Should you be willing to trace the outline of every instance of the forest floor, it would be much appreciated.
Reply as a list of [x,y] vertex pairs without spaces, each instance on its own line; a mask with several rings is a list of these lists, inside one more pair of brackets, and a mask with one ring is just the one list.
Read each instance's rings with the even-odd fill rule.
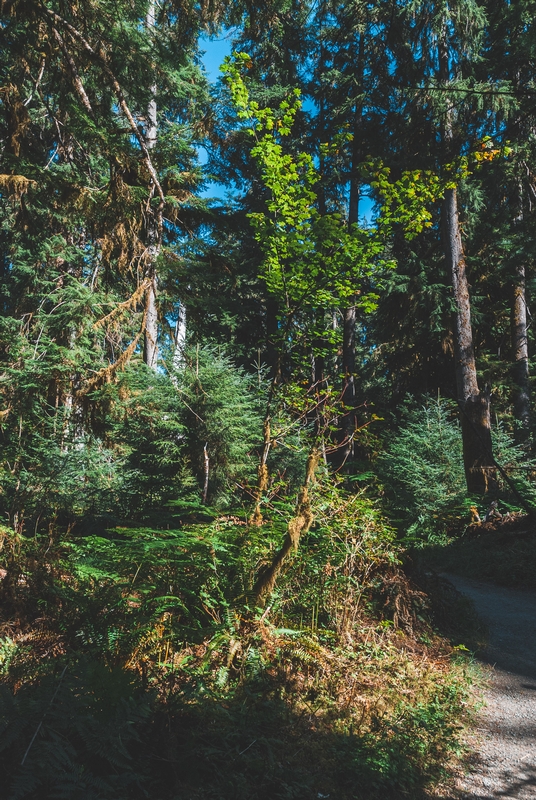
[[534,800],[536,796],[536,593],[503,587],[449,573],[444,575],[459,591],[473,602],[476,611],[487,627],[488,635],[486,648],[478,654],[487,678],[483,694],[483,705],[468,736],[467,744],[472,754],[469,761],[467,774],[458,778],[454,797],[469,800],[479,798],[511,800]]

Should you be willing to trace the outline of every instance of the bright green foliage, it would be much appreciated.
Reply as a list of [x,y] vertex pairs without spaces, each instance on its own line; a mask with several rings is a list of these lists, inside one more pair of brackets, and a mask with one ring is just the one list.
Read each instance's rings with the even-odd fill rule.
[[[532,498],[532,459],[511,443],[509,305],[519,263],[526,267],[529,307],[534,265],[534,24],[526,2],[494,9],[477,2],[315,5],[299,2],[226,5],[97,0],[83,4],[14,0],[1,7],[0,118],[0,512],[8,527],[0,526],[0,772],[5,793],[30,800],[177,800],[284,800],[328,796],[346,800],[419,797],[458,747],[458,727],[467,700],[464,670],[448,663],[449,648],[433,631],[427,599],[403,573],[404,545],[439,539],[452,522],[462,531],[468,519],[456,412],[446,403],[426,400],[401,415],[403,396],[453,395],[451,291],[443,264],[439,198],[456,183],[471,291],[475,343],[501,424],[493,435],[497,458],[525,496]],[[317,444],[321,462],[308,489],[312,519],[262,610],[255,608],[255,586],[288,535],[312,443]],[[209,97],[196,49],[200,25],[212,31],[221,20],[235,26],[243,50],[224,65],[225,83]],[[148,286],[157,271],[160,371],[147,370],[141,355]],[[352,373],[356,431],[369,425],[337,476],[332,474]],[[214,172],[238,191],[227,204],[196,199],[201,177],[196,147],[208,151],[207,177]],[[189,346],[173,358],[173,326],[179,302],[186,307]],[[147,151],[148,103],[156,100],[158,134]],[[377,207],[368,225],[356,223],[369,190]],[[249,524],[259,478],[263,524]],[[500,508],[517,507],[509,488],[500,480]]]
[[394,224],[400,224],[404,230],[406,238],[410,240],[432,225],[433,217],[429,207],[443,196],[445,188],[444,181],[437,175],[429,171],[405,171],[400,179],[394,182],[388,180],[391,170],[383,165],[371,163],[365,173],[365,177],[373,176],[370,184],[379,194],[382,200],[381,213],[377,221],[377,226],[387,235]]
[[344,304],[352,297],[358,296],[357,303],[365,310],[371,311],[375,306],[376,294],[361,290],[364,281],[395,265],[385,255],[385,239],[395,222],[401,224],[409,236],[414,236],[430,223],[431,216],[425,205],[438,198],[441,181],[430,174],[417,172],[405,173],[402,179],[392,184],[388,181],[389,170],[378,164],[375,170],[375,186],[385,200],[375,226],[369,229],[354,225],[349,228],[343,217],[337,213],[320,215],[317,206],[317,198],[313,188],[321,178],[310,154],[302,152],[294,156],[284,151],[281,139],[289,136],[297,113],[301,106],[299,89],[294,90],[293,100],[281,101],[277,114],[270,108],[260,108],[257,102],[251,100],[240,70],[250,62],[247,54],[241,53],[226,59],[223,68],[239,118],[249,122],[248,133],[256,139],[250,154],[261,167],[264,183],[270,194],[267,204],[268,214],[260,212],[249,215],[265,256],[263,274],[269,291],[278,297],[289,315],[302,308]]
[[[133,486],[132,475],[147,468],[146,461],[131,470],[123,450],[102,434],[116,423],[106,418],[110,393],[100,393],[142,349],[148,274],[155,268],[148,245],[159,207],[166,216],[166,229],[161,231],[163,259],[175,250],[179,212],[192,215],[191,194],[199,180],[192,127],[203,113],[207,85],[193,59],[197,24],[179,31],[172,22],[176,9],[172,2],[158,4],[154,29],[146,25],[150,2],[112,3],[103,0],[85,8],[57,3],[13,2],[0,10],[4,42],[0,67],[0,310],[0,442],[1,514],[20,530],[58,520],[67,525],[80,516],[110,512],[136,514],[145,503],[165,501],[171,487],[145,486],[140,503],[134,500],[141,486]],[[147,107],[156,81],[159,139],[149,154],[146,147]],[[164,454],[161,439],[159,445],[145,443],[157,458],[177,461],[177,452]],[[181,19],[194,21],[183,8]]]
[[[115,381],[89,394],[85,408],[55,402],[56,394],[48,400],[48,413],[43,414],[42,384],[52,384],[57,372],[48,373],[49,363],[38,356],[49,351],[48,328],[44,327],[36,358],[29,347],[26,371],[17,370],[16,379],[8,383],[11,371],[4,377],[5,395],[9,402],[9,416],[4,420],[3,447],[0,463],[3,490],[0,505],[20,530],[58,518],[65,523],[102,516],[144,519],[149,515],[166,517],[168,501],[199,502],[205,482],[205,452],[208,459],[208,497],[211,502],[225,505],[256,479],[256,447],[262,434],[261,407],[263,391],[224,355],[206,347],[188,353],[188,365],[174,377],[153,373],[135,361]],[[66,371],[75,368],[71,348],[59,362]],[[88,311],[85,327],[92,332],[91,319]],[[24,336],[20,346],[28,347]]]
[[[143,528],[117,528],[108,532],[107,537],[89,537],[71,544],[72,562],[77,583],[76,591],[89,594],[87,604],[80,612],[78,636],[87,653],[94,657],[105,654],[108,664],[126,664],[130,658],[147,659],[147,665],[153,668],[170,658],[179,643],[198,641],[216,631],[226,623],[226,610],[231,604],[236,587],[228,580],[240,563],[237,557],[242,530],[230,520],[211,524],[185,525],[179,530],[160,531]],[[204,517],[214,516],[214,510],[204,508]],[[186,505],[179,510],[183,514],[189,510]],[[160,635],[155,634],[162,625]]]
[[[378,460],[378,472],[386,487],[390,509],[405,537],[416,543],[444,541],[445,534],[449,527],[455,530],[470,522],[468,507],[472,501],[467,497],[463,466],[461,433],[455,406],[440,398],[435,399],[425,398],[423,404],[416,408],[414,399],[408,398],[401,423]],[[530,473],[534,466],[533,461],[500,425],[491,428],[495,458],[505,473],[497,472],[497,480],[502,493],[502,511],[520,508],[520,495],[526,503],[534,503],[534,489],[530,480]],[[480,514],[483,519],[488,507],[480,507]],[[504,478],[504,473],[510,480],[510,485]]]
[[[494,451],[497,462],[503,470],[509,481],[505,480],[504,474],[499,472],[498,477],[499,484],[505,497],[505,504],[504,508],[527,511],[527,507],[536,507],[536,489],[533,478],[536,467],[536,459],[528,452],[525,447],[516,443],[512,433],[506,430],[504,424],[498,423],[492,429],[492,435]],[[523,507],[522,500],[525,504]]]
[[[0,394],[4,408],[1,425],[0,477],[3,489],[0,501],[3,512],[21,529],[24,518],[47,519],[87,513],[97,507],[117,479],[116,468],[122,461],[115,461],[109,448],[104,442],[95,439],[85,423],[85,411],[74,395],[83,388],[85,376],[92,370],[99,371],[107,344],[94,324],[108,304],[105,293],[93,291],[75,276],[61,277],[49,275],[39,288],[40,303],[35,313],[27,312],[27,324],[17,325],[14,319],[7,317],[2,320],[3,341],[9,342],[9,358],[0,380]],[[65,245],[57,238],[55,252],[62,255]]]
[[[277,115],[270,107],[260,109],[256,101],[250,101],[247,88],[235,63],[229,57],[223,66],[239,118],[249,122],[248,132],[256,139],[251,154],[261,168],[263,180],[270,194],[267,204],[269,214],[261,212],[249,215],[265,256],[263,274],[268,290],[280,300],[288,315],[304,307],[315,307],[339,302],[356,293],[359,280],[375,271],[375,262],[382,253],[383,245],[371,231],[348,232],[340,215],[320,216],[315,206],[316,196],[313,188],[319,179],[310,154],[301,152],[297,157],[284,152],[280,139],[289,135],[297,112],[300,107],[299,90],[295,90],[293,101],[282,101]],[[239,54],[235,57],[240,65],[248,62],[248,54]],[[373,298],[363,298],[363,305],[373,304]]]
[[95,395],[94,401],[101,410],[101,416],[94,419],[95,432],[107,442],[111,452],[111,466],[118,471],[118,479],[113,487],[113,501],[102,510],[116,519],[146,519],[149,514],[154,523],[159,514],[165,520],[169,501],[179,499],[192,500],[198,496],[198,486],[191,469],[184,439],[186,430],[176,391],[169,378],[163,375],[155,375],[139,363],[128,368],[120,377],[116,384],[109,385]]
[[364,605],[382,584],[382,576],[399,563],[399,550],[395,540],[395,533],[384,520],[378,507],[362,492],[347,495],[339,484],[323,482],[315,490],[313,504],[317,523],[303,544],[281,596],[274,601],[276,609],[281,607],[286,615],[304,623],[333,629],[343,634],[351,628]]

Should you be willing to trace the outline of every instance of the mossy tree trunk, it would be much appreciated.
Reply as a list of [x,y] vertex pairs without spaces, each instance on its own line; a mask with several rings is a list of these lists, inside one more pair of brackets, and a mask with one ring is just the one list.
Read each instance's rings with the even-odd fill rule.
[[[146,298],[144,342],[144,360],[148,367],[156,371],[158,367],[158,318],[156,261],[160,252],[161,226],[161,211],[155,213],[151,206],[151,201],[156,189],[154,182],[150,190],[150,195],[146,210],[146,259],[147,263],[146,276],[149,280]],[[150,87],[150,97],[146,113],[146,122],[145,139],[147,150],[150,154],[154,150],[157,140],[158,131],[157,114],[157,103],[156,98],[157,88],[156,83]],[[156,5],[155,0],[150,0],[146,18],[146,26],[149,31],[154,30]]]
[[301,537],[308,532],[314,519],[311,507],[309,489],[310,485],[314,479],[315,472],[320,458],[320,450],[313,448],[308,457],[304,481],[298,495],[295,513],[288,524],[285,538],[281,547],[274,557],[270,565],[260,572],[253,590],[257,607],[262,607],[275,587],[278,578],[282,570],[284,563],[291,552],[297,550]]

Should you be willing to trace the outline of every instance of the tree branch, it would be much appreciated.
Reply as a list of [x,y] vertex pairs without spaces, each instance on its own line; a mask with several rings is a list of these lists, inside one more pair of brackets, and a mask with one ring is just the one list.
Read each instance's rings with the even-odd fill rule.
[[305,478],[298,495],[294,517],[289,521],[284,541],[280,549],[274,556],[271,564],[260,573],[253,588],[256,605],[261,607],[274,588],[285,561],[292,550],[296,551],[301,537],[308,532],[313,522],[313,515],[310,502],[309,487],[314,479],[315,471],[318,465],[320,454],[316,447],[311,450],[307,461]]
[[70,69],[74,87],[84,107],[91,116],[94,116],[92,107],[82,82],[79,76],[74,60],[68,50],[63,39],[57,29],[53,25],[52,32],[54,37],[58,43],[65,57]]
[[47,15],[64,28],[76,42],[78,42],[94,61],[98,62],[110,81],[119,101],[120,108],[127,119],[132,131],[138,142],[155,189],[160,199],[157,215],[159,232],[162,227],[162,214],[165,200],[165,196],[144,138],[137,125],[127,103],[122,89],[116,77],[102,56],[94,49],[80,32],[66,20],[52,10],[45,8]]

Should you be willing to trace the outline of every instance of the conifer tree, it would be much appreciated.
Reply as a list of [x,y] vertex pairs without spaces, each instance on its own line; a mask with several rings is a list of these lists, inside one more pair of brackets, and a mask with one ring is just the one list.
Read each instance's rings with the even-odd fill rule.
[[[405,10],[405,32],[411,47],[412,70],[403,74],[403,57],[398,61],[399,80],[412,79],[417,85],[406,85],[406,92],[413,92],[415,111],[421,103],[429,117],[431,138],[422,144],[439,166],[453,163],[471,142],[468,132],[477,128],[479,115],[476,104],[470,101],[473,91],[478,95],[483,93],[485,86],[475,84],[474,64],[477,60],[486,22],[483,10],[476,4],[470,0],[455,4],[447,9],[441,4],[416,8],[413,4]],[[482,495],[495,489],[495,467],[492,454],[490,420],[490,398],[488,389],[479,390],[474,349],[469,286],[466,271],[466,259],[460,226],[458,191],[455,184],[446,189],[442,207],[443,246],[445,262],[452,286],[454,311],[453,340],[457,394],[461,415],[464,449],[464,462],[468,491]],[[469,131],[463,127],[469,113],[472,119]]]
[[[512,396],[515,421],[515,434],[520,442],[526,442],[530,433],[531,399],[529,371],[529,329],[527,307],[527,273],[532,262],[533,240],[530,221],[533,215],[534,196],[533,179],[535,117],[533,108],[532,93],[535,71],[535,34],[531,11],[525,3],[514,4],[500,3],[489,6],[490,31],[486,41],[486,56],[496,81],[501,81],[510,99],[503,118],[503,137],[513,145],[509,164],[496,170],[494,185],[486,187],[490,197],[490,205],[494,207],[499,203],[502,208],[497,224],[508,250],[503,256],[507,267],[501,277],[510,284],[511,312],[511,350],[513,387]],[[502,188],[502,197],[496,196]]]
[[100,444],[91,450],[98,390],[140,353],[146,329],[152,325],[151,342],[156,346],[157,337],[154,296],[156,256],[172,258],[179,234],[196,226],[192,198],[199,178],[193,141],[195,125],[199,139],[206,98],[206,85],[194,58],[200,20],[184,12],[178,23],[173,3],[160,4],[153,27],[150,3],[98,3],[86,8],[53,3],[15,2],[2,6],[2,27],[5,38],[0,64],[2,91],[0,99],[0,199],[3,211],[1,250],[2,338],[2,461],[15,491],[4,494],[11,519],[20,518],[32,486],[39,485],[40,476],[69,473],[67,453],[81,461],[93,452],[97,461]]
[[[319,208],[337,209],[346,218],[349,230],[359,225],[359,208],[363,179],[360,168],[363,162],[372,155],[384,155],[379,141],[381,105],[378,89],[380,81],[386,77],[386,49],[391,23],[389,8],[351,2],[336,4],[325,2],[320,5],[311,25],[310,39],[314,60],[308,91],[319,111],[312,119],[313,145],[319,151],[320,175]],[[343,382],[343,399],[347,409],[340,426],[340,438],[351,443],[340,455],[344,461],[353,453],[353,433],[356,427],[356,332],[357,312],[356,295],[349,304],[334,312],[340,314],[342,342],[339,368]],[[326,150],[326,143],[338,144]]]

